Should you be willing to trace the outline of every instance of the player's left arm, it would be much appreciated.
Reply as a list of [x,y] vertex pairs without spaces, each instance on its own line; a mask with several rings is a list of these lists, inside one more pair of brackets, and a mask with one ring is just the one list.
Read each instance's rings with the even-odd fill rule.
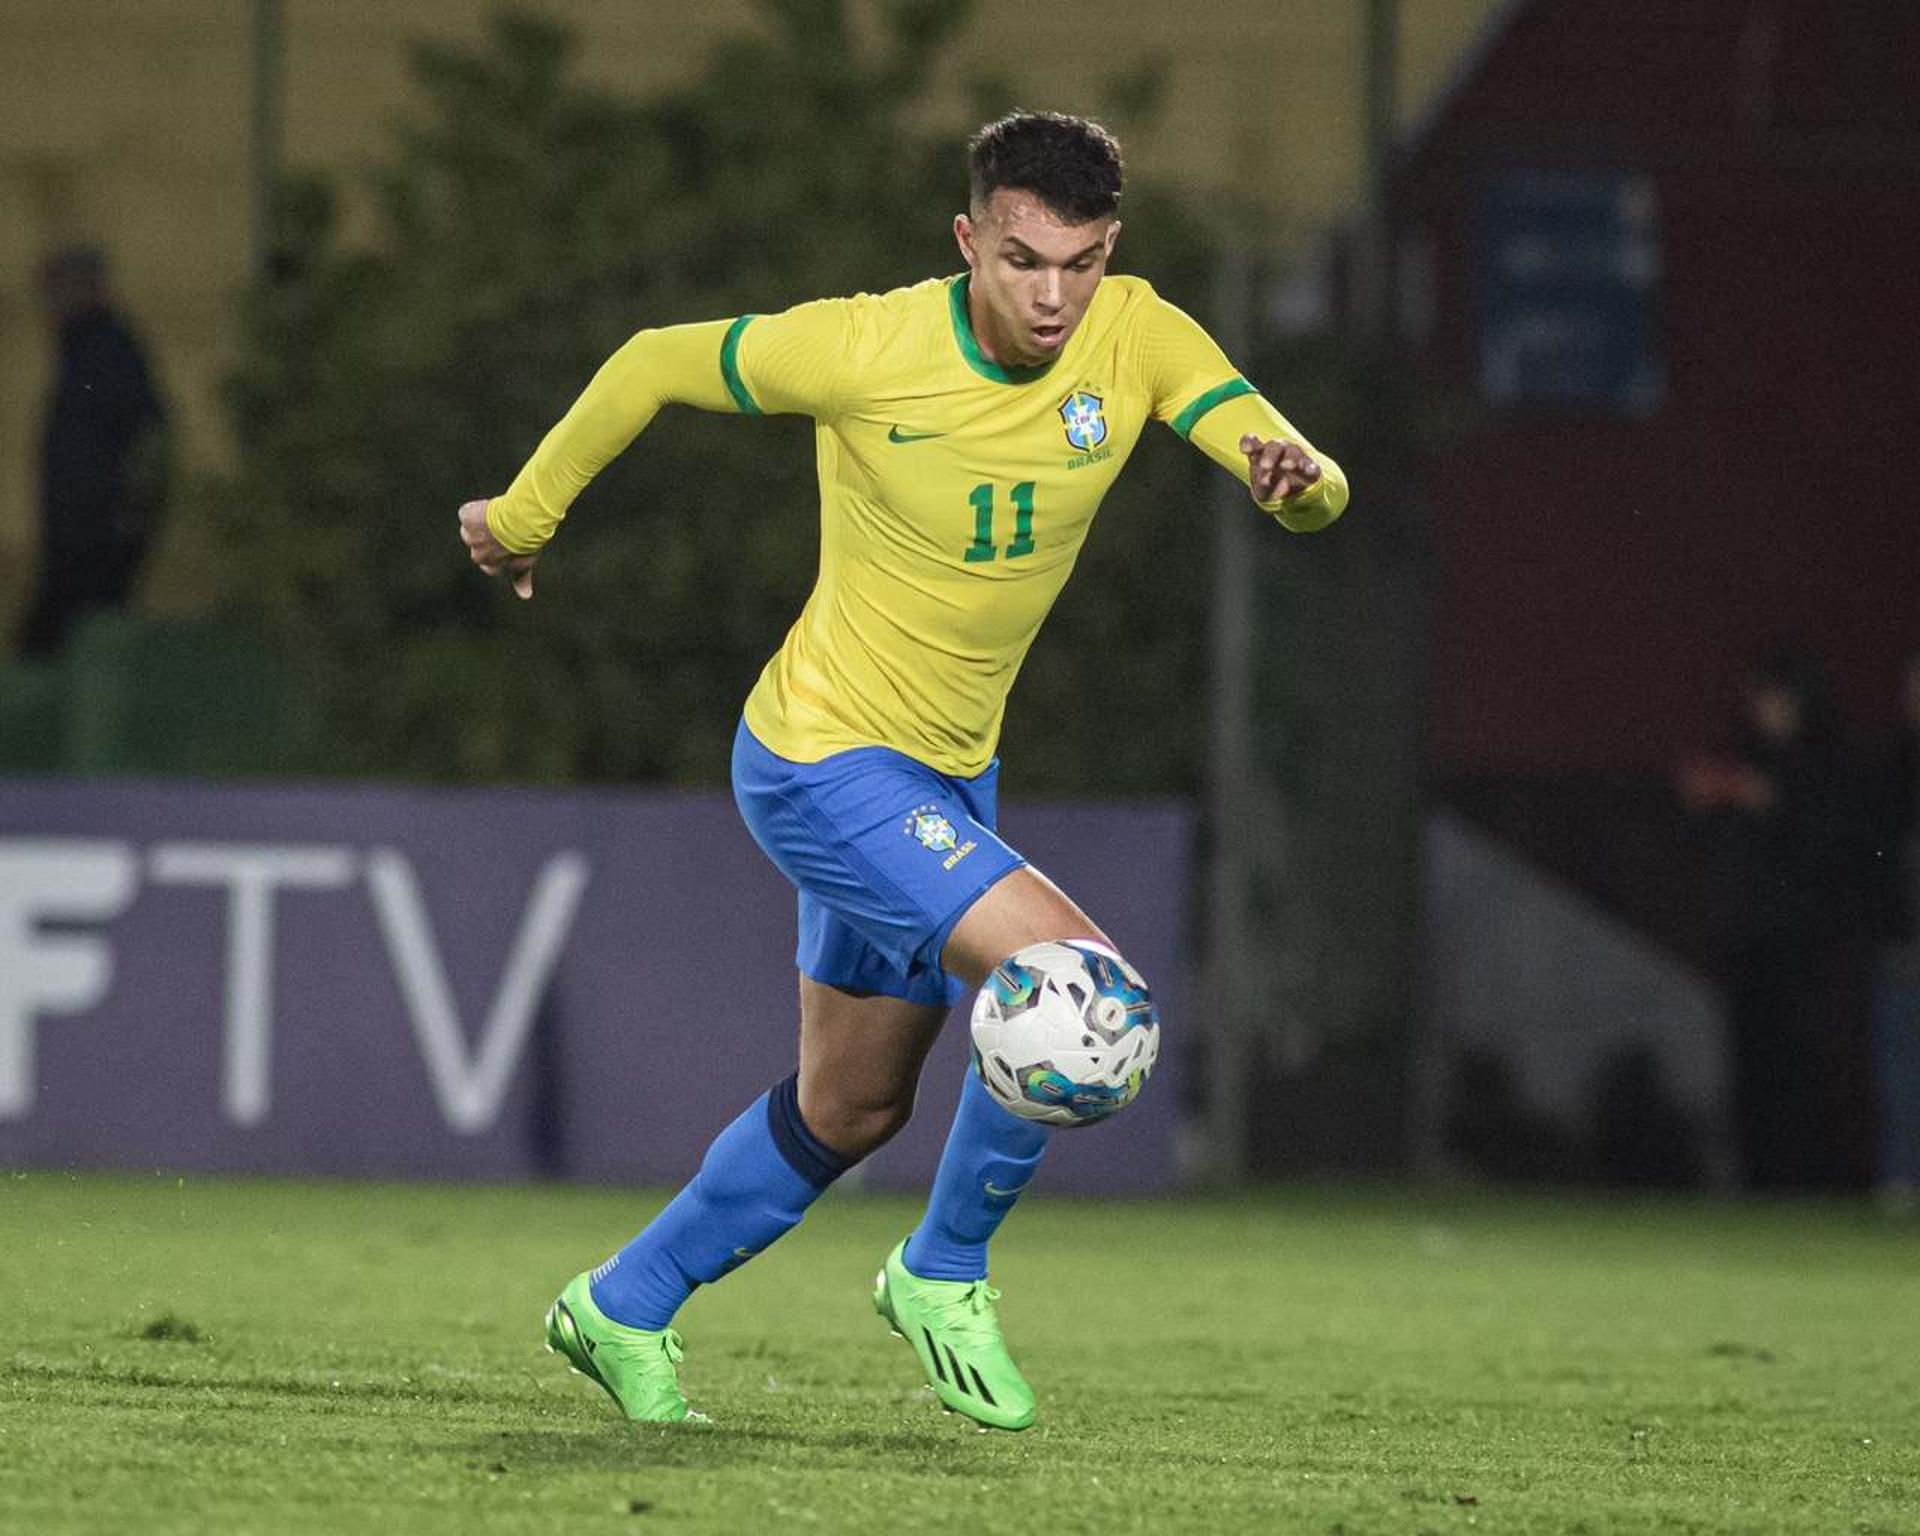
[[1311,532],[1325,527],[1339,517],[1349,501],[1348,481],[1339,465],[1318,450],[1236,370],[1205,330],[1178,308],[1154,296],[1142,326],[1141,356],[1156,416],[1247,485],[1256,504],[1293,532]]
[[1293,532],[1313,532],[1325,527],[1342,515],[1350,495],[1344,471],[1335,461],[1319,452],[1294,425],[1259,394],[1250,392],[1213,409],[1194,425],[1187,439],[1247,485],[1255,503]]

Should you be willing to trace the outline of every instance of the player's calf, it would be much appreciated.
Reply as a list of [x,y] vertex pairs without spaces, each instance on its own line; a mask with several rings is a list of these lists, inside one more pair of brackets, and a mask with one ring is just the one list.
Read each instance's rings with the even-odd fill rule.
[[1028,944],[996,965],[976,998],[973,1020],[976,1079],[966,1083],[924,1221],[885,1261],[875,1282],[874,1307],[913,1348],[928,1382],[944,1406],[989,1427],[1020,1430],[1035,1420],[1035,1397],[1008,1352],[994,1308],[1000,1294],[987,1284],[987,1244],[1033,1175],[1052,1129],[1083,1126],[1108,1118],[1137,1097],[1158,1053],[1157,1013],[1143,979],[1102,941],[1082,940]]
[[803,1118],[810,1131],[824,1144],[851,1163],[863,1159],[892,1139],[907,1123],[913,1111],[913,1096],[874,1103],[849,1097],[827,1084],[815,1089],[803,1075],[800,1090]]

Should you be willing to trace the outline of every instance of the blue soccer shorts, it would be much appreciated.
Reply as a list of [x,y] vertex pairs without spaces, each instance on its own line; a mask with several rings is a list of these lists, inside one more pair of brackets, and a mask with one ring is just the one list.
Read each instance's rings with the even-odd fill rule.
[[797,967],[820,983],[935,1005],[955,1004],[969,989],[940,968],[940,956],[956,923],[990,886],[1027,862],[996,835],[998,760],[975,778],[953,778],[888,747],[864,747],[838,753],[814,763],[796,763],[772,753],[740,724],[732,755],[732,781],[737,805],[755,840],[799,891]]

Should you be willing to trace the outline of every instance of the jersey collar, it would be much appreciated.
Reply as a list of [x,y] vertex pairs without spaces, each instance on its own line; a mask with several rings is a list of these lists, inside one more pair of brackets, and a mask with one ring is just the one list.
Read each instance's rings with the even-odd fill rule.
[[1059,360],[1032,366],[1002,365],[991,360],[982,352],[971,324],[968,299],[970,274],[963,273],[949,284],[950,313],[955,340],[966,362],[979,375],[998,383],[1019,385],[1035,381],[1047,375]]

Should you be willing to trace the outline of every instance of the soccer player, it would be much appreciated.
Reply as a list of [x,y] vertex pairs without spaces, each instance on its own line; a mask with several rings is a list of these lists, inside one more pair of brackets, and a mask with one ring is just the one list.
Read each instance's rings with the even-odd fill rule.
[[[692,1292],[768,1248],[834,1180],[907,1123],[923,1061],[948,1010],[1017,950],[1044,940],[1108,941],[1090,916],[996,835],[996,745],[1006,698],[1020,663],[1071,569],[1098,505],[1152,417],[1246,482],[1257,507],[1296,532],[1324,528],[1347,504],[1346,479],[1247,382],[1200,327],[1138,277],[1108,276],[1123,180],[1119,146],[1101,126],[1071,116],[1017,113],[983,127],[969,143],[970,203],[953,225],[967,271],[887,293],[805,303],[784,312],[640,331],[609,360],[501,497],[464,504],[459,529],[474,563],[531,598],[536,560],[580,490],[670,402],[734,414],[800,413],[815,419],[821,526],[819,575],[809,601],[747,700],[731,758],[736,801],[757,842],[798,889],[799,1066],[718,1134],[695,1177],[632,1243],[567,1285],[547,1316],[547,1339],[635,1420],[685,1420],[674,1315]],[[1019,1430],[1034,1421],[1034,1395],[1007,1352],[987,1280],[987,1243],[1040,1162],[1050,1131],[1003,1109],[969,1072],[922,1222],[883,1260],[875,1307],[913,1347],[939,1400],[985,1426]],[[958,843],[915,837],[932,816],[960,831]]]

